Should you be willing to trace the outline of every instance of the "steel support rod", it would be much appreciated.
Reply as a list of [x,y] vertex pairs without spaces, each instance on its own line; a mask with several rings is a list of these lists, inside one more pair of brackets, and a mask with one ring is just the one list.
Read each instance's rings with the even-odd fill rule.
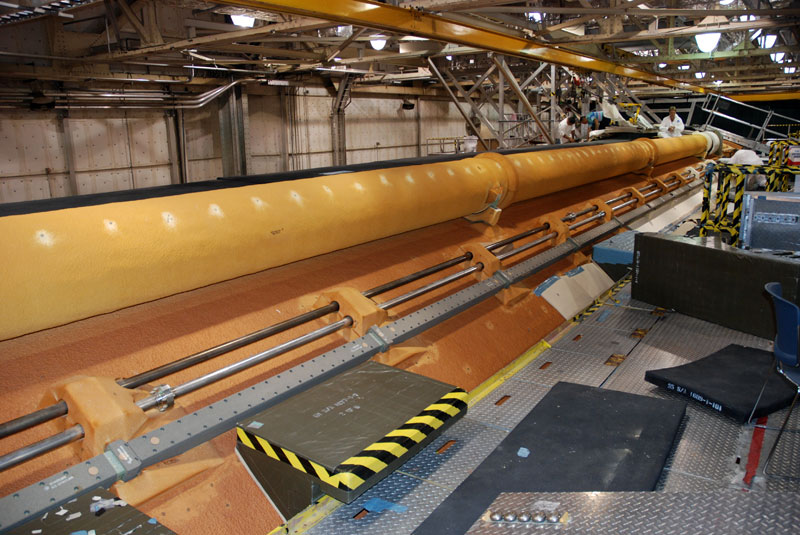
[[11,435],[64,415],[68,413],[68,405],[62,400],[55,404],[36,411],[4,423],[0,425],[0,438],[4,438]]
[[406,276],[362,292],[364,296],[370,298],[415,281],[436,273],[465,261],[471,260],[473,256],[469,251],[463,255],[416,272]]
[[559,234],[556,232],[552,232],[538,239],[533,241],[501,254],[496,255],[501,261],[528,250],[557,236]]
[[502,240],[491,244],[485,247],[487,250],[492,251],[519,240],[550,228],[549,223],[544,225],[540,226]]
[[[182,384],[170,390],[173,399],[182,396],[247,369],[328,335],[353,324],[353,319],[346,315],[343,319],[313,331],[262,352],[256,354],[225,367],[219,369]],[[156,395],[151,395],[136,402],[137,406],[146,411],[157,406],[160,400]]]
[[128,378],[118,380],[117,383],[124,388],[135,388],[206,361],[223,354],[312,321],[339,310],[339,304],[334,301],[327,305],[257,331],[247,334],[235,339],[183,358]]
[[633,199],[623,203],[612,208],[612,211],[616,212],[616,211],[628,206],[638,203],[638,199]]
[[443,278],[421,287],[382,303],[377,306],[385,310],[403,303],[460,279],[474,272],[482,270],[484,265],[479,262],[474,265]]
[[0,471],[3,471],[26,461],[44,454],[81,438],[84,436],[84,431],[81,425],[76,425],[64,431],[46,438],[40,441],[19,449],[0,457]]
[[485,150],[488,150],[489,146],[480,133],[480,128],[473,123],[471,119],[463,109],[456,96],[450,88],[446,80],[436,66],[432,58],[428,58],[428,63],[431,68],[431,70],[436,76],[447,92],[460,113],[470,127],[470,128],[482,144]]
[[606,212],[602,211],[592,216],[572,224],[567,228],[570,230],[574,230],[580,227],[597,220],[603,218],[606,214]]
[[632,193],[626,193],[626,194],[615,197],[606,201],[607,205],[618,201],[623,200],[632,196]]

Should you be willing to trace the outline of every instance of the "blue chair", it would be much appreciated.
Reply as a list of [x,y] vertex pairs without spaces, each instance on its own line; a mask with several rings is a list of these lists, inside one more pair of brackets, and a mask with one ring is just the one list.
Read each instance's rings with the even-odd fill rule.
[[764,470],[765,475],[790,479],[800,479],[800,477],[779,476],[768,471],[770,462],[788,422],[800,394],[800,307],[782,297],[782,288],[780,283],[772,282],[765,285],[766,290],[772,298],[776,316],[777,332],[774,344],[774,356],[777,362],[777,371],[797,387],[797,391],[787,414],[765,463]]

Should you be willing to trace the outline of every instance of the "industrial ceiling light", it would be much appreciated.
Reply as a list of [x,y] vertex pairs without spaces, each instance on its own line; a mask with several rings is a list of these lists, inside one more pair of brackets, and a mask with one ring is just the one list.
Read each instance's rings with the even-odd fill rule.
[[688,70],[690,67],[690,65],[686,64],[682,65],[679,65],[678,68],[680,70]]
[[733,0],[720,0],[719,3],[720,5],[725,6],[732,4],[735,1]]
[[230,15],[233,24],[237,26],[246,28],[250,28],[254,27],[255,18],[249,16],[243,15]]
[[718,86],[722,84],[723,83],[722,80],[717,79],[719,80],[714,80],[714,82],[713,83]]
[[701,71],[699,72],[695,72],[694,74],[697,79],[701,79],[705,77],[706,73]]
[[788,67],[784,67],[784,73],[787,74],[794,74],[796,71],[796,67],[792,66],[786,66]]
[[452,55],[446,55],[445,57],[447,61],[452,61],[453,58]]
[[538,23],[542,21],[542,17],[541,13],[537,12],[527,12],[526,15],[528,19]]
[[759,37],[758,39],[758,43],[761,48],[768,49],[772,48],[775,44],[777,39],[777,35],[770,34],[766,34]]
[[659,63],[658,66],[658,67],[662,69],[668,66],[667,65],[666,63]]
[[387,39],[383,36],[376,36],[370,40],[370,44],[373,49],[379,51],[383,49],[387,43]]
[[708,53],[713,51],[717,46],[721,37],[721,33],[717,32],[708,32],[710,33],[696,34],[695,38],[697,45],[701,52]]
[[774,53],[770,54],[770,57],[773,62],[778,63],[782,63],[784,59],[786,53],[780,52],[777,53]]
[[758,38],[762,33],[762,29],[758,29],[754,31],[750,37],[750,40],[754,40]]

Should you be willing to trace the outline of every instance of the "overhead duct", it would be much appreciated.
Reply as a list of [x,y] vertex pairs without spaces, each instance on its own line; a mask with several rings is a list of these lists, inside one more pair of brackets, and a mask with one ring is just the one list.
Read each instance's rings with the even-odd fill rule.
[[652,164],[705,154],[707,137],[694,135],[667,140],[639,140],[626,143],[502,155],[484,154],[461,160],[323,176],[313,178],[10,216],[0,218],[0,256],[10,260],[3,263],[0,280],[0,340],[96,315],[392,235],[465,216],[487,212],[521,201],[626,173],[648,172]]

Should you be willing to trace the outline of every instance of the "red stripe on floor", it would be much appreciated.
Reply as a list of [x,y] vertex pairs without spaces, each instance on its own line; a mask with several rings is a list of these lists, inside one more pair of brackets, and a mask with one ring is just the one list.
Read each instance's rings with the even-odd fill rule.
[[765,432],[765,426],[767,422],[767,417],[762,417],[757,419],[756,424],[763,427],[755,427],[754,429],[747,461],[746,472],[743,480],[746,485],[750,485],[756,473],[759,464]]

